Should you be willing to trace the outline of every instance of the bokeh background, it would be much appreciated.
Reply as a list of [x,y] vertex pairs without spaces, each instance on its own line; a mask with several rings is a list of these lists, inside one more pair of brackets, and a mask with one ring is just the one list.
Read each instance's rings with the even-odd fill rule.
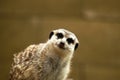
[[79,49],[75,52],[74,57],[72,61],[72,68],[71,73],[69,77],[74,79],[75,80],[120,80],[120,0],[59,0],[61,1],[55,0],[1,0],[0,3],[0,80],[8,80],[9,74],[10,66],[12,62],[13,54],[21,51],[31,44],[38,44],[38,43],[47,41],[48,37],[49,34],[51,30],[59,28],[64,28],[69,30],[75,33],[79,39],[80,43]]

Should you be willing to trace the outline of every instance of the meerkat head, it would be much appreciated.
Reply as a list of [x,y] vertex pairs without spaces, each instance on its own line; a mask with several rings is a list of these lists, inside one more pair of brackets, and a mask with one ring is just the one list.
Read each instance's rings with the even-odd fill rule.
[[74,33],[71,32],[67,30],[63,29],[56,29],[58,30],[53,30],[49,35],[49,40],[48,40],[51,44],[52,42],[53,47],[58,48],[56,49],[67,51],[74,52],[78,47],[79,42],[77,38],[74,34]]

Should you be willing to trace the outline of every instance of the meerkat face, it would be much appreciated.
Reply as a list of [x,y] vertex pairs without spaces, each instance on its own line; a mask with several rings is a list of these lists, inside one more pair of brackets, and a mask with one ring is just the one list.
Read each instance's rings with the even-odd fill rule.
[[54,30],[50,33],[49,37],[49,41],[53,44],[54,47],[61,50],[65,50],[73,52],[73,51],[77,49],[79,43],[77,37],[71,32],[67,30],[63,29],[56,29],[58,30]]

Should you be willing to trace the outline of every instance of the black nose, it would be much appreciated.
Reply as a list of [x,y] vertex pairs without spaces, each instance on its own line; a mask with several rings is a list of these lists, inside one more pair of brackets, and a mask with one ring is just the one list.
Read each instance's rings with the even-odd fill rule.
[[64,42],[60,42],[60,45],[64,46],[66,44]]
[[58,46],[60,47],[58,48],[65,49],[65,45],[64,47],[65,43],[64,42],[60,42]]

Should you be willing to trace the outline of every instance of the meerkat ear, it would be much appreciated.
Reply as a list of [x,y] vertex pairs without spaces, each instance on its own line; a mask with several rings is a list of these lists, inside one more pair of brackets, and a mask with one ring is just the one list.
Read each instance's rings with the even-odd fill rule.
[[74,50],[76,50],[77,49],[79,44],[77,43],[76,42]]
[[53,37],[54,32],[52,31],[49,35],[49,39],[51,39],[52,35]]

